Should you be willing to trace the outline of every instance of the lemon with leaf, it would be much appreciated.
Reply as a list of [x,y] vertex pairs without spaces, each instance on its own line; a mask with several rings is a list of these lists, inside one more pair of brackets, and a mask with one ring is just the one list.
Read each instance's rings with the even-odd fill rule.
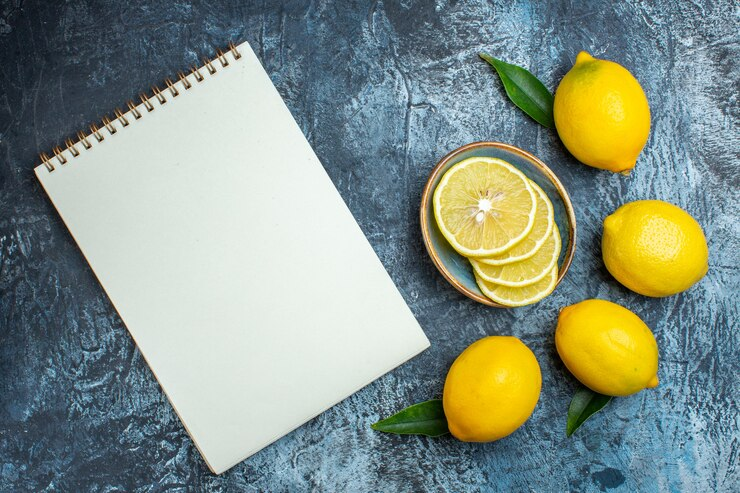
[[386,433],[403,434],[416,434],[436,437],[450,433],[459,440],[470,442],[490,442],[506,437],[525,423],[533,412],[539,399],[542,382],[540,367],[532,351],[518,338],[511,336],[487,336],[468,346],[455,360],[449,370],[445,381],[442,399],[433,399],[415,404],[373,424],[372,429]]

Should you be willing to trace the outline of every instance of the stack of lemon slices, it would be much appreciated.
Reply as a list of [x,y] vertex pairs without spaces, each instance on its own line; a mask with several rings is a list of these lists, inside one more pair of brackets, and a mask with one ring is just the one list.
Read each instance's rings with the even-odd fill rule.
[[445,173],[435,191],[433,201],[435,218],[440,231],[457,252],[468,258],[473,268],[478,286],[487,297],[501,305],[520,306],[535,303],[550,294],[557,283],[558,271],[557,261],[561,250],[561,237],[555,221],[552,203],[542,189],[517,169],[501,159],[482,157],[473,157],[457,163]]

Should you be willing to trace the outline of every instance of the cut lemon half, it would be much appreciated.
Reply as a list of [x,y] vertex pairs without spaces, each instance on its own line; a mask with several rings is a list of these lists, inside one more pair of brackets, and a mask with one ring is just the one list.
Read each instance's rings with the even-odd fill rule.
[[561,251],[561,239],[558,228],[553,226],[551,233],[537,253],[528,259],[518,262],[497,266],[482,264],[473,258],[469,259],[477,275],[486,281],[510,287],[519,287],[531,285],[543,279],[555,266]]
[[520,287],[512,287],[491,283],[484,280],[476,274],[476,281],[483,294],[492,300],[502,305],[513,307],[528,305],[539,301],[549,295],[554,289],[557,283],[558,269],[556,265],[544,278],[537,282],[528,286]]
[[505,252],[497,256],[491,257],[482,257],[477,259],[480,263],[491,265],[504,265],[525,260],[534,256],[550,237],[554,223],[554,211],[552,203],[545,193],[537,184],[530,180],[530,184],[537,195],[537,207],[535,215],[535,220],[531,231],[524,239]]
[[535,193],[525,175],[508,163],[500,159],[483,157],[472,157],[457,163],[444,174],[434,193],[433,202],[435,219],[441,232],[455,250],[465,256],[491,256],[503,253],[524,239],[533,227],[537,202]]

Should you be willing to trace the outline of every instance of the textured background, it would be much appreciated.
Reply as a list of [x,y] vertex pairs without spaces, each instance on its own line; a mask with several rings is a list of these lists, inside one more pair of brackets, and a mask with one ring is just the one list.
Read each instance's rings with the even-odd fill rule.
[[[389,2],[153,2],[149,5],[117,1],[20,2],[0,1],[0,491],[451,491],[732,491],[739,484],[738,377],[740,370],[738,323],[738,189],[739,6],[733,1],[656,2],[517,2],[465,3],[452,0]],[[209,473],[32,172],[38,156],[145,89],[232,41],[250,41],[372,244],[433,343],[431,349],[218,478]],[[569,274],[554,295],[535,306],[511,310],[488,309],[459,295],[434,269],[423,249],[416,217],[422,186],[434,163],[449,150],[475,140],[500,140],[534,152],[553,168],[573,196],[580,232],[577,256]],[[642,83],[652,107],[652,134],[630,178],[586,168],[569,156],[553,132],[538,126],[507,101],[498,81],[476,55],[482,50],[529,68],[553,90],[581,48],[626,65]],[[487,334],[516,334],[533,349],[543,369],[543,395],[530,421],[512,437],[492,444],[464,444],[448,438],[397,437],[371,432],[369,424],[411,403],[440,395],[445,374],[455,356],[471,342]],[[617,400],[570,439],[564,437],[566,409],[576,384],[554,353],[553,332],[558,308],[591,297],[604,297],[633,309],[652,327],[660,346],[659,388]],[[601,220],[625,201],[660,198],[684,207],[700,221],[710,243],[710,273],[690,291],[665,299],[650,299],[628,292],[611,278],[600,259]]]

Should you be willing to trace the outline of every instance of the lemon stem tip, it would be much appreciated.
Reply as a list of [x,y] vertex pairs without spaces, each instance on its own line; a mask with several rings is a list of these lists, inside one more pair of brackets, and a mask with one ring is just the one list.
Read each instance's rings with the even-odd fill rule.
[[585,51],[581,51],[577,55],[575,63],[577,64],[582,63],[593,60],[594,59],[589,53]]

